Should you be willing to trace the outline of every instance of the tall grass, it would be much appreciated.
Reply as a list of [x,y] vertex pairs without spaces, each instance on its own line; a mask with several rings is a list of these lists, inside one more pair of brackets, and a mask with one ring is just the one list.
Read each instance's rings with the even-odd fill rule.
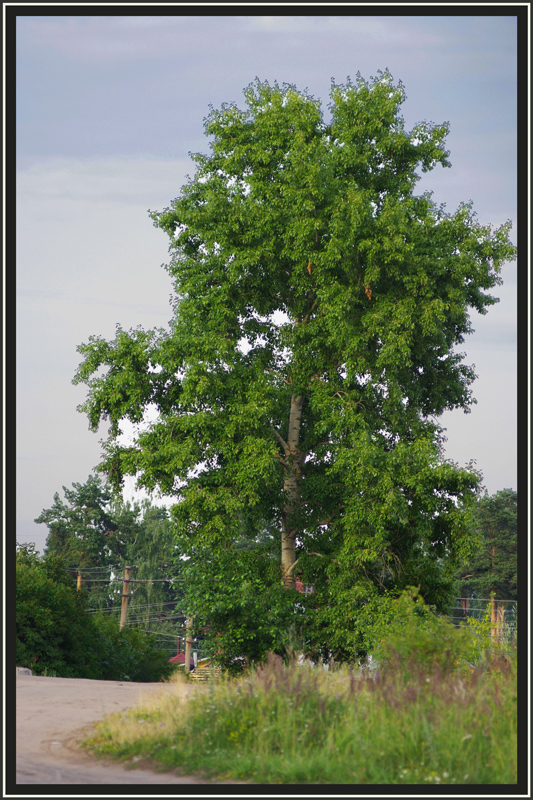
[[342,669],[331,671],[295,663],[285,667],[279,658],[271,655],[266,665],[245,676],[195,688],[182,677],[175,677],[157,699],[127,714],[108,717],[86,744],[96,753],[118,757],[131,765],[148,758],[156,768],[202,773],[206,776],[268,784],[516,784],[516,660],[499,655],[488,659],[483,667],[473,672],[442,669],[436,662],[430,670],[412,666],[406,674],[405,662],[395,665],[390,658],[386,669],[373,675]]

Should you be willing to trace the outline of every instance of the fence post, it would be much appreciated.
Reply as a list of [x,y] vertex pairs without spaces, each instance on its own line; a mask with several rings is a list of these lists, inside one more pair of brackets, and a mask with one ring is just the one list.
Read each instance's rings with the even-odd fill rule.
[[505,607],[506,606],[502,605],[497,608],[497,622],[498,638],[499,642],[504,641],[505,631]]
[[494,595],[494,591],[491,591],[490,597],[491,619],[491,638],[496,637],[497,633],[497,625],[496,608]]
[[128,600],[130,595],[128,591],[130,576],[131,567],[125,567],[125,572],[123,582],[123,588],[121,609],[120,624],[120,630],[124,627],[126,623],[127,614]]

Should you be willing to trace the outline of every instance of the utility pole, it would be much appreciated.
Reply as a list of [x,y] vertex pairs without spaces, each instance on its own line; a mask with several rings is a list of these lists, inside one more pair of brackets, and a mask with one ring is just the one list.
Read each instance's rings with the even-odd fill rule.
[[128,600],[132,593],[128,593],[128,589],[130,581],[130,572],[133,567],[125,567],[125,572],[123,582],[122,602],[121,607],[120,626],[119,626],[121,630],[124,627],[126,623]]
[[148,602],[147,619],[146,630],[149,631],[150,629],[150,597],[153,584],[153,583],[152,579],[149,579],[148,583],[147,592]]
[[190,671],[191,648],[192,644],[191,633],[192,621],[192,617],[189,617],[186,622],[185,654],[184,670],[187,675]]
[[79,568],[77,575],[77,591],[79,591],[81,590],[82,582],[82,576],[81,571]]

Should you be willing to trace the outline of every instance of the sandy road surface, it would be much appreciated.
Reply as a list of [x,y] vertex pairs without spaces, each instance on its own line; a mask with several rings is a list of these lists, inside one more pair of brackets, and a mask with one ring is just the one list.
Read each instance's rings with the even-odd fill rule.
[[205,784],[210,782],[196,777],[154,772],[148,768],[129,770],[117,763],[92,757],[79,748],[78,740],[98,721],[108,714],[135,706],[148,693],[167,691],[170,687],[161,683],[137,683],[16,675],[16,707],[17,717],[16,740],[16,784]]

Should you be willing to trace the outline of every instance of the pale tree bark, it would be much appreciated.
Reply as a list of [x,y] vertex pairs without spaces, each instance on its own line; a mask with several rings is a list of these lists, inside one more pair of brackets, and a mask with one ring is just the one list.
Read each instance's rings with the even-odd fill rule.
[[295,577],[292,571],[295,561],[295,544],[297,529],[294,523],[294,518],[300,506],[300,481],[302,472],[303,456],[299,448],[299,438],[301,425],[303,396],[292,396],[291,401],[289,427],[287,441],[284,445],[285,455],[284,461],[285,473],[284,485],[285,503],[282,512],[282,540],[281,561],[282,581],[285,588],[295,588]]

